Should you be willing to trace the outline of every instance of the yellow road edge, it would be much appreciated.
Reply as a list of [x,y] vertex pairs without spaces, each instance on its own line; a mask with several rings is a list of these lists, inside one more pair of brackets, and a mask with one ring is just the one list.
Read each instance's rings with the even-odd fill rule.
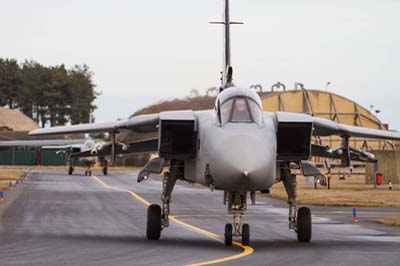
[[[214,264],[234,260],[250,255],[254,252],[253,248],[249,246],[243,246],[240,242],[233,241],[232,244],[243,249],[241,253],[234,255],[218,259],[190,264],[187,266],[197,266]],[[178,219],[174,216],[170,216],[170,220],[176,223],[210,237],[218,239],[223,241],[223,237],[219,235],[187,223],[182,221]],[[111,189],[120,191],[125,192],[129,194],[136,199],[148,206],[152,204],[136,193],[132,191],[125,189],[109,185],[94,175],[90,176],[100,184],[105,187]]]

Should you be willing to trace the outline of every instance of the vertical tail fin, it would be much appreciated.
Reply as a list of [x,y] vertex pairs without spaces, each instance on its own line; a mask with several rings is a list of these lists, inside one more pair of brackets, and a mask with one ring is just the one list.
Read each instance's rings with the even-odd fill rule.
[[[224,65],[223,63],[224,78],[228,78],[226,74],[227,74],[229,67],[231,67],[231,61],[230,40],[230,15],[229,4],[229,0],[224,0],[225,3],[223,16],[224,26]],[[225,80],[225,84],[232,81]]]
[[224,45],[223,50],[224,48],[223,59],[223,65],[220,91],[221,91],[226,88],[233,86],[232,79],[233,81],[232,75],[233,77],[233,69],[231,65],[231,56],[230,33],[230,25],[235,24],[244,24],[240,22],[231,22],[230,19],[230,15],[229,0],[223,0],[224,2],[223,22],[210,22],[213,24],[222,24],[224,27]]

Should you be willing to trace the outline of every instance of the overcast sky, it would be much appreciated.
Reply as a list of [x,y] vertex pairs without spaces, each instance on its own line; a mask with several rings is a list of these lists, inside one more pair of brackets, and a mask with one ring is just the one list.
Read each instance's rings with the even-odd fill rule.
[[[67,67],[77,64],[87,64],[94,73],[94,81],[101,94],[96,103],[99,108],[95,114],[97,121],[110,121],[128,116],[139,108],[158,101],[188,95],[191,89],[203,90],[219,84],[219,73],[222,61],[222,39],[221,26],[208,24],[209,21],[221,20],[222,0],[112,0],[103,1],[99,0],[24,0],[0,0],[0,57],[16,58],[20,61],[31,59],[46,65],[58,65],[64,63]],[[244,25],[232,26],[232,61],[234,68],[234,80],[240,85],[262,84],[266,89],[279,80],[292,89],[294,82],[303,82],[307,88],[324,89],[327,81],[332,83],[329,90],[353,100],[367,108],[372,104],[381,110],[379,117],[393,128],[400,129],[400,1],[392,0],[314,0],[275,0],[231,0],[231,20],[244,21]]]

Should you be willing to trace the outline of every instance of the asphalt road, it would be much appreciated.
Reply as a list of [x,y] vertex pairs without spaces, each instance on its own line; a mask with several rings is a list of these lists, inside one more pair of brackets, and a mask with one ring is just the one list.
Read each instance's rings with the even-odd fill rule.
[[189,184],[180,183],[175,187],[171,211],[178,221],[171,221],[170,227],[164,230],[160,241],[147,241],[145,235],[147,206],[133,192],[150,202],[159,203],[161,184],[158,178],[153,178],[142,184],[136,184],[136,173],[111,173],[107,177],[95,172],[98,179],[81,175],[70,176],[60,172],[37,172],[32,174],[24,184],[6,195],[7,204],[0,204],[0,265],[140,265],[180,265],[200,263],[216,260],[212,264],[225,265],[390,265],[400,265],[400,229],[370,222],[377,217],[399,214],[399,209],[391,208],[358,208],[360,222],[352,223],[351,208],[311,207],[313,214],[313,238],[311,243],[298,243],[294,232],[288,230],[287,208],[284,202],[259,196],[255,206],[249,205],[249,210],[244,219],[251,227],[251,248],[244,249],[238,246],[225,247],[221,239],[216,238],[212,234],[223,235],[224,224],[233,221],[222,202],[222,193],[201,188],[192,188]]

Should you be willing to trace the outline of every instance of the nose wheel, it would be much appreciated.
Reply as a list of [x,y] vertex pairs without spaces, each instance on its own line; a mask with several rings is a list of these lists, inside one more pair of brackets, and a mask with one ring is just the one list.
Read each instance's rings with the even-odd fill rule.
[[[242,245],[244,246],[248,246],[250,243],[250,228],[249,224],[243,224],[242,227],[242,231],[241,235],[242,239]],[[225,225],[225,246],[232,246],[233,231],[233,227],[232,224],[229,223]]]
[[231,246],[232,244],[232,240],[233,228],[232,224],[229,224],[229,223],[225,225],[225,246]]
[[86,170],[85,172],[85,176],[91,176],[92,175],[92,171],[90,170]]
[[242,237],[242,246],[248,246],[250,242],[250,229],[249,224],[242,224],[242,217],[245,213],[247,209],[247,192],[238,192],[226,191],[224,196],[224,200],[228,199],[228,212],[233,215],[233,224],[225,224],[225,246],[232,246],[232,237]]
[[247,246],[250,244],[250,228],[249,224],[243,224],[242,229],[242,245]]

